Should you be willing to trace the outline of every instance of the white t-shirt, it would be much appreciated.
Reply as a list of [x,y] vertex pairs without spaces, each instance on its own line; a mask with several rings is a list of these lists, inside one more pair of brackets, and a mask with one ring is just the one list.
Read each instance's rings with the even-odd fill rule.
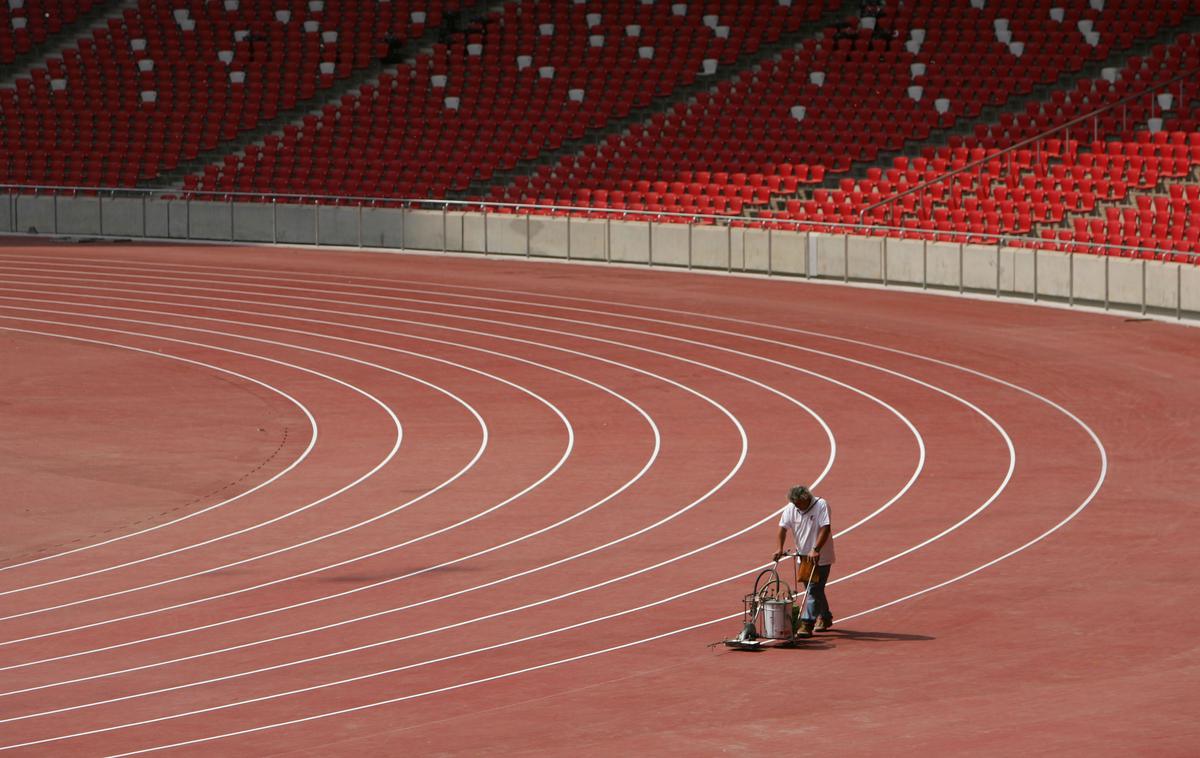
[[[779,526],[788,529],[792,532],[797,550],[801,555],[805,555],[812,550],[820,527],[830,525],[829,507],[825,499],[817,497],[807,510],[803,512],[790,502],[785,507],[782,512]],[[832,530],[829,538],[822,547],[818,561],[818,565],[832,565],[835,560],[835,551]]]

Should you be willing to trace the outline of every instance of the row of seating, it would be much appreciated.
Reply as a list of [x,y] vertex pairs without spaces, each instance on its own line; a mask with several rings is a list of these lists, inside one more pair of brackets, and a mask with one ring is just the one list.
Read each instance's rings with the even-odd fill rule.
[[80,16],[91,11],[99,0],[21,0],[17,2],[9,1],[0,4],[0,64],[13,64],[19,56],[30,53],[35,47],[45,42],[49,36],[76,22]]
[[[557,166],[538,168],[534,182],[491,188],[491,199],[513,201],[578,202],[582,191],[620,186],[646,179],[669,179],[703,159],[706,166],[733,174],[750,162],[821,164],[832,173],[846,172],[852,164],[874,162],[881,150],[898,150],[910,142],[928,139],[933,130],[979,114],[985,105],[1004,102],[1106,53],[1181,21],[1187,10],[1179,5],[1146,7],[1132,2],[1107,3],[1101,11],[1089,3],[1046,2],[987,3],[983,9],[935,4],[903,5],[884,19],[896,37],[861,34],[847,42],[845,26],[828,28],[821,39],[811,40],[667,113],[606,140],[594,154],[586,151],[562,158]],[[1089,43],[1081,26],[1111,39],[1103,50]],[[1010,34],[1026,41],[1019,51],[1013,49]],[[1055,20],[1049,12],[1059,6],[1063,19]],[[770,198],[756,197],[752,203],[762,205]]]
[[[557,148],[705,75],[710,69],[735,60],[839,4],[834,0],[802,2],[711,0],[702,6],[681,3],[632,3],[609,0],[568,3],[537,1],[508,3],[482,20],[476,31],[452,39],[360,91],[325,107],[319,117],[283,134],[277,145],[246,153],[187,180],[188,189],[381,194],[396,197],[442,196]],[[346,154],[362,155],[342,168],[323,159]],[[729,204],[714,195],[696,206],[727,209]]]
[[[1055,137],[994,158],[985,138],[964,138],[949,146],[925,148],[918,159],[896,158],[891,169],[872,169],[863,181],[844,180],[836,190],[814,193],[810,200],[788,202],[780,213],[768,212],[764,216],[851,223],[864,218],[882,224],[987,234],[1026,234],[1037,229],[1058,248],[1064,240],[1117,242],[1138,233],[1151,246],[1178,250],[1184,237],[1173,222],[1187,218],[1187,212],[1152,213],[1144,223],[1125,224],[1126,212],[1115,205],[1163,187],[1157,208],[1174,201],[1190,211],[1188,181],[1200,164],[1200,131],[1197,122],[1199,100],[1186,96],[1171,103],[1173,118],[1163,121],[1187,130],[1149,131],[1149,109],[1163,106],[1156,96],[1130,105],[1127,125],[1110,128],[1101,123],[1080,130],[1101,137],[1089,142]],[[1157,62],[1150,71],[1145,60],[1136,57],[1119,73],[1122,79],[1137,71],[1148,81],[1167,81],[1182,71],[1200,70],[1200,35],[1181,35],[1173,45],[1157,48],[1149,59]],[[880,204],[884,199],[955,170],[969,169],[894,203]],[[1083,81],[1074,91],[1086,89],[1095,81]],[[1080,218],[1095,213],[1096,218]]]
[[[389,35],[392,39],[422,35],[426,24],[440,24],[443,12],[458,11],[461,0],[274,0],[270,4],[245,0],[159,2],[139,0],[134,8],[128,6],[16,81],[13,88],[0,88],[0,116],[6,127],[0,146],[0,175],[5,181],[61,184],[95,180],[114,181],[124,187],[153,177],[201,154],[303,102],[386,53]],[[134,136],[164,135],[161,141],[151,140],[136,172],[128,171],[127,144],[109,141],[108,116],[120,116]],[[47,157],[45,162],[19,160],[32,152]],[[38,0],[25,8],[59,6],[46,0]]]

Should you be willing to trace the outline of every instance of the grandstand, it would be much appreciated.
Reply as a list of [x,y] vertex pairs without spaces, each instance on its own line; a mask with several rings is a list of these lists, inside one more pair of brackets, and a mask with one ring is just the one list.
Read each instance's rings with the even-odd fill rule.
[[873,236],[1033,247],[1049,251],[1145,256],[1188,263],[1196,251],[1200,155],[1200,2],[1185,0],[1147,5],[1126,0],[963,0],[959,2],[874,4],[834,0],[509,2],[334,0],[241,1],[147,0],[74,4],[12,0],[1,23],[0,56],[11,78],[0,89],[0,180],[26,194],[60,186],[75,194],[117,189],[151,190],[168,199],[292,203],[319,197],[325,203],[373,207],[465,201],[488,212],[588,217],[832,233],[851,226]]
[[[1200,0],[0,0],[0,597],[0,750],[22,755],[416,756],[706,755],[804,750],[854,755],[1195,755],[1200,741],[1196,548],[1191,539],[1200,439],[1188,399],[1200,372]],[[823,502],[792,535],[800,482]],[[797,682],[817,708],[801,713]]]

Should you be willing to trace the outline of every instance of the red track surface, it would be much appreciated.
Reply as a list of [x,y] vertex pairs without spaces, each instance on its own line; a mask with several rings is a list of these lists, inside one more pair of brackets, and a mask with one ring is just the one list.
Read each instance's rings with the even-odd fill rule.
[[[114,755],[170,748],[173,754],[708,754],[807,749],[869,755],[894,752],[1191,755],[1199,742],[1200,648],[1195,641],[1196,509],[1200,332],[1182,326],[1011,304],[767,280],[546,263],[282,250],[130,246],[60,247],[18,242],[0,250],[0,406],[5,537],[0,572],[0,754]],[[808,481],[832,503],[840,549],[830,593],[837,626],[799,649],[744,653],[707,645],[738,631],[741,598],[773,549],[774,522],[789,484]],[[1122,562],[1135,571],[1125,582],[1109,573]]]

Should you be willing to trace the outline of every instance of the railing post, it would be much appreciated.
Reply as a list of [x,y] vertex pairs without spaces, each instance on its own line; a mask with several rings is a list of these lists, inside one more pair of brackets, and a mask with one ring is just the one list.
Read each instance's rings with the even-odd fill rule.
[[1037,303],[1039,294],[1038,289],[1038,254],[1039,250],[1036,244],[1033,249],[1033,301]]
[[483,230],[484,248],[483,252],[485,256],[489,254],[488,225],[487,211],[486,206],[483,209]]
[[148,236],[147,207],[147,197],[148,193],[144,192],[141,195],[141,203],[142,211],[141,215],[142,219],[142,236],[145,240]]
[[531,209],[527,209],[526,220],[526,257],[527,259],[531,257]]
[[888,284],[888,235],[884,235],[882,239],[881,272],[881,276],[882,284],[886,287]]
[[611,214],[606,213],[605,218],[605,262],[611,263]]
[[928,289],[927,268],[927,254],[928,238],[923,236],[922,241],[922,289]]
[[1147,313],[1147,285],[1146,280],[1147,274],[1146,270],[1147,266],[1147,259],[1142,256],[1141,275],[1141,314],[1144,315]]
[[1109,266],[1111,256],[1107,250],[1105,253],[1104,280],[1104,310],[1109,310]]
[[566,234],[566,257],[568,261],[571,260],[572,254],[572,245],[571,224],[572,214],[569,210],[566,216],[566,225],[567,229]]
[[731,273],[732,269],[732,220],[727,225],[727,273]]
[[1176,314],[1177,320],[1182,320],[1182,274],[1181,274],[1183,266],[1177,262],[1176,265],[1177,277],[1176,300]]
[[230,243],[234,242],[235,238],[234,209],[234,200],[232,194],[229,197],[229,219]]
[[693,232],[696,221],[694,217],[687,223],[688,234],[687,257],[687,265],[689,271],[693,268]]
[[964,289],[964,245],[965,243],[960,240],[959,247],[959,264],[958,268],[959,280],[959,294],[963,293]]
[[278,239],[277,208],[277,198],[272,197],[271,203],[272,211],[272,243],[277,245]]
[[813,241],[811,236],[813,231],[804,232],[804,241],[803,254],[805,279],[811,279],[813,275],[812,271],[816,256],[812,248]]
[[653,231],[652,222],[648,217],[647,221],[648,259],[648,266],[652,268],[653,266]]
[[[53,207],[53,233],[57,236],[59,227],[58,220],[58,193],[52,193]],[[102,217],[99,221],[102,227]]]
[[773,275],[773,228],[768,225],[767,232],[768,253],[767,260],[767,274],[769,277]]
[[191,239],[190,234],[190,204],[191,196],[190,193],[185,197],[185,239]]
[[[443,228],[442,247],[442,252],[445,253],[448,251],[448,222],[447,218],[448,214],[448,203],[443,203],[442,224]],[[360,207],[360,220],[361,218],[361,205]],[[360,231],[361,229],[361,221],[360,223]]]
[[1068,278],[1068,285],[1069,289],[1068,294],[1068,305],[1073,307],[1074,303],[1074,260],[1076,253],[1073,249],[1069,253],[1068,263],[1069,267]]
[[320,247],[320,198],[314,198],[314,247]]
[[[99,224],[99,236],[104,236],[104,225],[103,202],[103,192],[97,192]],[[55,221],[57,232],[57,217]]]
[[[358,203],[357,220],[357,238],[359,248],[363,247],[363,205],[361,201]],[[443,216],[443,242],[445,235],[445,220]]]
[[843,228],[843,237],[844,241],[843,250],[843,281],[848,283],[848,264],[849,242],[849,231]]
[[996,246],[996,296],[999,297],[1001,290],[1001,254],[1002,240],[998,238]]

